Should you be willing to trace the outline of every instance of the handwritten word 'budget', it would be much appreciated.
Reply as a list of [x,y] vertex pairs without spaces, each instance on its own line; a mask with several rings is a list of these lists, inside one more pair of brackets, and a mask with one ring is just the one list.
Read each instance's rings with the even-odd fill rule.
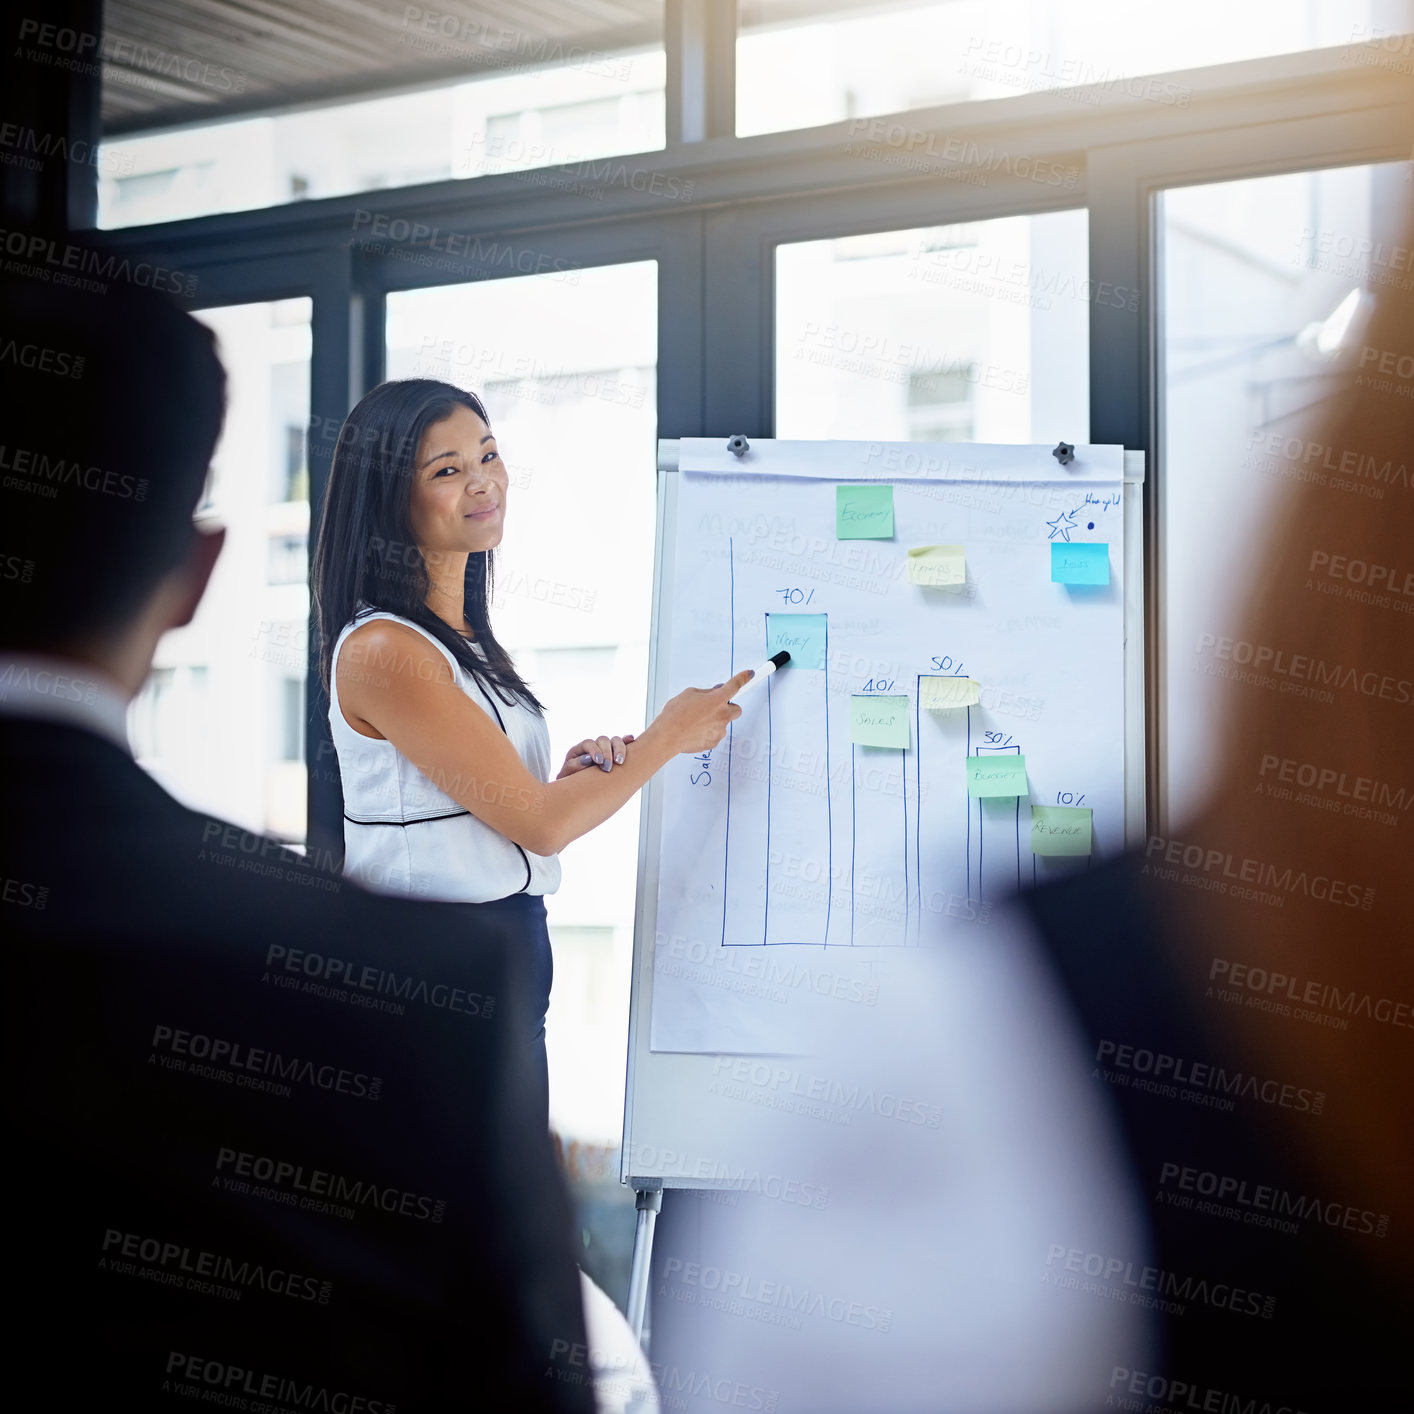
[[976,798],[991,797],[1015,797],[1028,794],[1024,754],[997,754],[966,757],[967,787],[969,796]]

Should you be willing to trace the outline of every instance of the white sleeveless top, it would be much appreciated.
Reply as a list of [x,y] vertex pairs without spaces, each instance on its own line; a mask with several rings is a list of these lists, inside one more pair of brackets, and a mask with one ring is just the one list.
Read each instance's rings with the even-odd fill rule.
[[[343,628],[336,641],[331,676],[329,723],[338,757],[344,798],[345,874],[375,892],[443,901],[484,902],[523,892],[535,895],[554,893],[562,879],[559,858],[532,854],[483,822],[438,787],[388,740],[366,737],[350,727],[340,707],[337,684],[338,654],[352,630],[376,619],[387,619],[415,629],[444,656],[460,689],[501,726],[529,773],[541,782],[551,779],[548,729],[543,718],[521,702],[508,705],[487,695],[445,646],[412,620],[384,610],[362,613]],[[481,646],[471,639],[473,649],[484,656]]]

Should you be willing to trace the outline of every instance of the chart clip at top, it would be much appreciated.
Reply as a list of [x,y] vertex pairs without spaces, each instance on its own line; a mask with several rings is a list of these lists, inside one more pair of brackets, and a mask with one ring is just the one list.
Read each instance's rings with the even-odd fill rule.
[[1067,465],[1074,461],[1074,445],[1061,442],[1052,451],[1052,455],[1056,457],[1061,466]]
[[727,450],[740,459],[749,449],[749,442],[744,435],[738,434],[731,437],[726,444]]

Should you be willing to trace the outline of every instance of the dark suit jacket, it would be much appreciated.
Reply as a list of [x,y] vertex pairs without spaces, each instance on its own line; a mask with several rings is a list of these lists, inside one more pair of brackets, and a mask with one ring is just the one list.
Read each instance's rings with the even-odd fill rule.
[[[1308,1164],[1309,1126],[1320,1126],[1323,1107],[1348,1102],[1321,1074],[1265,1074],[1234,1044],[1234,1009],[1180,976],[1157,943],[1162,900],[1140,857],[1126,857],[1021,896],[1043,935],[1047,955],[1089,1039],[1093,1081],[1114,1103],[1138,1181],[1148,1196],[1156,1265],[1104,1268],[1099,1279],[1161,1315],[1167,1363],[1150,1389],[1122,1379],[1111,1390],[1121,1406],[1337,1414],[1414,1409],[1407,1350],[1414,1317],[1409,1286],[1393,1291],[1372,1256],[1390,1222],[1409,1222],[1413,1213],[1377,1213],[1358,1191],[1337,1191]],[[1236,1025],[1307,1025],[1244,1008]],[[1212,942],[1192,936],[1191,949],[1210,966]],[[1333,946],[1339,945],[1339,917],[1333,920]]]
[[510,939],[489,933],[457,904],[416,904],[374,896],[260,837],[183,808],[105,738],[65,725],[0,718],[0,924],[4,925],[7,1136],[20,1191],[11,1212],[5,1283],[18,1312],[11,1329],[12,1358],[35,1407],[181,1409],[218,1395],[217,1407],[385,1412],[592,1409],[568,1199],[530,1095],[526,969]]

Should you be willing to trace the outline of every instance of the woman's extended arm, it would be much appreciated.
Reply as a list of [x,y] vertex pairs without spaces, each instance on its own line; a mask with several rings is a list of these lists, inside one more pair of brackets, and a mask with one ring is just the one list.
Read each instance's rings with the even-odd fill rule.
[[653,722],[625,747],[625,761],[608,772],[585,770],[549,783],[535,779],[495,721],[457,687],[446,659],[421,633],[393,621],[375,620],[351,633],[338,656],[337,681],[340,704],[350,725],[362,733],[386,738],[439,788],[496,831],[535,854],[551,855],[611,816],[674,755],[714,747],[741,710],[728,699],[752,676],[748,669],[716,688],[687,690],[671,700]]

